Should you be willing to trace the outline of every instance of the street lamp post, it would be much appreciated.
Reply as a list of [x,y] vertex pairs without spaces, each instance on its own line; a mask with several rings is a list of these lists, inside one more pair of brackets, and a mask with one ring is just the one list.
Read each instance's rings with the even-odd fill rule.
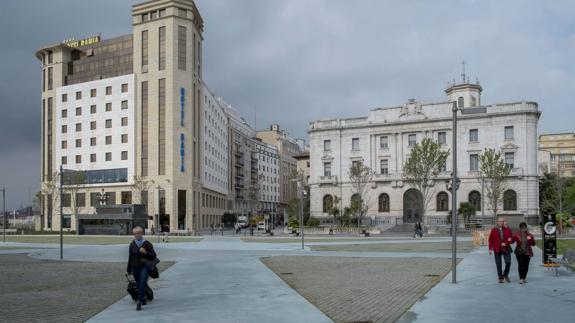
[[451,223],[452,235],[452,284],[457,282],[456,278],[457,246],[457,192],[460,180],[457,177],[457,111],[459,110],[463,114],[473,114],[486,113],[486,107],[460,108],[457,107],[457,100],[452,103],[452,152],[453,150],[452,157],[453,168],[451,181],[452,203],[452,219]]
[[6,240],[6,224],[7,226],[6,219],[5,202],[5,188],[2,189],[3,203],[3,241],[5,244]]
[[60,165],[60,185],[59,189],[60,199],[60,260],[63,260],[63,199],[62,201],[63,193],[63,175],[64,177],[63,171],[63,167],[64,166]]
[[457,238],[457,170],[457,106],[457,102],[454,101],[452,104],[452,110],[453,114],[452,119],[452,151],[453,149],[452,158],[452,181],[451,185],[452,189],[452,228],[451,226],[452,232],[452,283],[456,283],[456,268],[457,244],[456,246]]
[[300,195],[301,196],[300,201],[300,228],[302,239],[302,250],[304,250],[304,233],[303,214],[303,207],[305,196],[303,187],[302,187]]

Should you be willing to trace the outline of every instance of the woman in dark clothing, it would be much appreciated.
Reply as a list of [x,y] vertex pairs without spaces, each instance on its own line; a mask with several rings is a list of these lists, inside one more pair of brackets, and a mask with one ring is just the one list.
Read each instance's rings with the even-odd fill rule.
[[142,305],[146,305],[146,301],[144,298],[145,292],[148,287],[147,282],[151,272],[156,271],[156,255],[152,243],[143,238],[144,230],[138,226],[133,229],[134,238],[129,247],[129,255],[127,267],[127,272],[132,274],[138,286],[137,310],[140,311]]
[[532,246],[536,245],[534,237],[527,229],[527,224],[523,222],[519,224],[519,231],[515,233],[514,238],[516,245],[515,252],[518,264],[519,277],[520,279],[519,283],[522,284],[526,283],[526,276],[528,272],[529,265],[530,259],[533,255]]

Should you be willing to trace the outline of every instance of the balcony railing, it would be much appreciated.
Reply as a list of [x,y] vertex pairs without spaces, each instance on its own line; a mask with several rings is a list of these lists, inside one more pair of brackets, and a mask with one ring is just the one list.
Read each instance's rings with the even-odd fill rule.
[[320,176],[319,181],[320,184],[336,184],[337,182],[337,176],[333,175],[331,176]]

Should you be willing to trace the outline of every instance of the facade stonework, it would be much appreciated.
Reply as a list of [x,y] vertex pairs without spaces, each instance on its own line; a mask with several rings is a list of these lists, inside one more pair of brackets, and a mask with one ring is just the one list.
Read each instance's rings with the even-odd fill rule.
[[[449,101],[436,103],[424,104],[412,99],[400,106],[372,109],[367,117],[313,121],[309,125],[310,143],[310,163],[311,215],[327,222],[331,221],[323,202],[326,196],[342,198],[341,208],[350,207],[353,190],[347,173],[354,161],[362,162],[374,171],[374,179],[369,185],[366,201],[368,208],[367,215],[375,225],[392,226],[399,223],[421,221],[429,225],[445,225],[451,202],[451,194],[447,191],[445,182],[449,180],[452,170],[451,157],[448,158],[446,168],[433,183],[433,196],[423,220],[419,208],[413,205],[413,188],[404,180],[403,166],[409,155],[411,145],[425,138],[436,140],[446,149],[452,150],[452,102],[456,100],[460,109],[483,106],[487,112],[478,114],[458,114],[457,139],[458,166],[457,174],[462,182],[456,196],[458,203],[472,200],[484,211],[477,211],[476,216],[493,217],[483,192],[476,161],[477,156],[486,148],[493,148],[501,151],[511,168],[508,197],[515,196],[516,200],[500,206],[498,213],[516,221],[527,219],[533,223],[537,223],[538,211],[537,125],[540,114],[537,103],[524,101],[511,103],[481,105],[480,96],[482,90],[479,84],[453,84],[446,91]],[[447,209],[444,201],[447,193]]]

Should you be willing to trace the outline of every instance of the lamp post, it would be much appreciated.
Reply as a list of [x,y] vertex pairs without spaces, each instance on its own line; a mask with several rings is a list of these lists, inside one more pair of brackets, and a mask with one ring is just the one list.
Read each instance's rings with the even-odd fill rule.
[[457,101],[453,101],[452,104],[452,159],[452,168],[453,168],[451,181],[452,203],[452,219],[451,223],[452,235],[452,283],[457,283],[456,276],[457,238],[457,190],[458,190],[460,181],[457,177],[457,111],[460,110],[462,115],[469,114],[475,114],[486,113],[486,107],[458,108]]
[[60,199],[60,260],[63,260],[63,199],[62,201],[63,193],[63,175],[64,177],[63,171],[63,167],[64,166],[60,165],[60,185],[59,189]]
[[5,188],[2,188],[3,204],[3,241],[5,244],[6,240],[6,219],[5,202]]
[[299,223],[302,240],[302,250],[305,250],[304,243],[304,235],[303,214],[303,205],[305,197],[305,189],[302,181],[301,183],[298,178],[291,179],[291,181],[293,181],[297,183],[297,189],[300,201],[299,206]]

